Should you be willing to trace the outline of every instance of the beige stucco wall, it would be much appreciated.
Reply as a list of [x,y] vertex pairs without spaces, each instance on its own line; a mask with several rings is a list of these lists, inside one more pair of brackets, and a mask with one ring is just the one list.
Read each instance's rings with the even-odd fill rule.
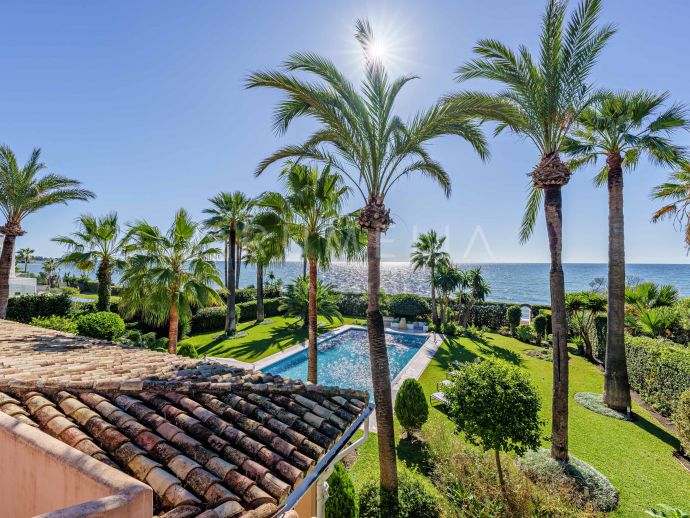
[[152,491],[148,486],[119,471],[100,462],[40,431],[0,412],[0,515],[4,518],[26,518],[39,515],[43,518],[86,518],[90,517],[117,518],[150,518],[152,514]]
[[297,503],[293,509],[298,514],[299,518],[311,518],[317,516],[317,495],[316,486],[314,483],[307,491]]

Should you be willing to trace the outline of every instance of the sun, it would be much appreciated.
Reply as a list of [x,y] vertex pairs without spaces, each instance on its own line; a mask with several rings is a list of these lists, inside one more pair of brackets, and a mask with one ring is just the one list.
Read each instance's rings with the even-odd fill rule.
[[375,61],[384,62],[389,55],[388,48],[384,41],[376,40],[369,45],[367,49],[367,53],[369,58]]

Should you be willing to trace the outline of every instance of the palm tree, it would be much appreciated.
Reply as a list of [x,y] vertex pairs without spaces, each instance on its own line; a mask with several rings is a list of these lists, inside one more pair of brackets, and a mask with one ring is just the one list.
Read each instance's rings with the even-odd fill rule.
[[463,280],[463,274],[449,259],[445,259],[437,263],[433,281],[441,293],[441,311],[440,320],[443,325],[447,320],[447,312],[449,308],[451,294],[459,287]]
[[263,322],[265,317],[264,306],[264,267],[268,266],[272,261],[283,261],[288,242],[278,234],[264,232],[262,228],[257,223],[256,217],[253,224],[247,229],[244,256],[246,264],[253,264],[256,268],[256,289],[257,293],[256,308],[256,322],[259,323]]
[[660,111],[670,95],[666,92],[659,94],[644,91],[632,92],[608,93],[601,95],[595,104],[582,112],[577,122],[577,128],[564,143],[564,151],[575,158],[569,163],[571,169],[595,163],[600,155],[606,162],[593,180],[596,186],[608,185],[609,221],[608,303],[604,401],[608,406],[623,413],[631,406],[631,402],[624,341],[625,317],[625,262],[623,196],[623,171],[635,169],[642,154],[654,163],[664,165],[675,165],[684,159],[685,150],[672,144],[669,137],[674,130],[688,128],[688,123],[684,108],[678,104]]
[[[310,282],[308,276],[299,276],[291,283],[287,285],[285,294],[281,299],[280,311],[284,311],[286,316],[295,317],[302,319],[304,327],[308,327],[309,319],[309,314]],[[318,278],[316,286],[316,298],[320,316],[324,318],[331,324],[337,319],[342,322],[343,318],[338,308],[338,303],[339,297],[332,284],[324,282]]]
[[92,271],[97,268],[98,294],[97,307],[99,311],[109,311],[112,283],[112,270],[122,270],[125,264],[121,257],[123,243],[120,237],[120,230],[117,214],[113,212],[100,217],[96,217],[89,215],[81,215],[78,220],[79,230],[70,236],[59,236],[52,240],[67,247],[68,252],[61,261],[75,266],[82,270]]
[[458,315],[459,323],[465,328],[469,323],[474,306],[478,303],[484,301],[491,292],[490,286],[482,274],[481,267],[476,267],[464,272],[462,281],[460,285],[462,291],[458,298],[461,300],[463,308],[459,308]]
[[264,211],[255,219],[260,226],[292,239],[301,246],[303,255],[307,260],[309,269],[308,360],[308,382],[317,383],[317,325],[318,319],[317,286],[318,267],[327,268],[334,257],[346,257],[349,261],[363,257],[364,235],[357,226],[357,213],[344,213],[343,206],[351,190],[344,184],[341,177],[328,165],[321,171],[316,167],[288,163],[281,173],[284,195],[274,192],[265,193],[257,203]]
[[251,211],[254,204],[253,200],[240,191],[236,191],[232,193],[222,192],[209,199],[213,207],[202,211],[210,216],[204,222],[207,228],[211,229],[216,239],[220,238],[224,240],[226,249],[225,276],[225,286],[228,293],[226,301],[227,311],[226,315],[225,334],[229,337],[235,334],[237,323],[235,304],[235,299],[237,286],[235,273],[238,255],[237,244],[237,236],[241,233],[251,217]]
[[442,250],[446,237],[439,237],[434,229],[425,233],[420,234],[417,241],[413,245],[413,251],[411,255],[411,261],[414,271],[424,268],[429,268],[430,272],[432,319],[434,324],[438,326],[438,316],[436,304],[435,270],[438,263],[449,258],[448,253]]
[[28,271],[28,263],[32,260],[35,250],[27,247],[19,250],[17,254],[17,260],[24,263],[24,271],[25,275]]
[[219,254],[220,250],[211,246],[215,237],[208,235],[201,235],[199,225],[193,221],[183,208],[176,213],[173,223],[167,232],[163,233],[159,228],[142,221],[136,222],[130,229],[126,237],[127,266],[123,274],[120,307],[127,318],[138,314],[148,323],[159,326],[169,322],[168,349],[169,354],[176,354],[177,348],[179,323],[191,319],[193,307],[204,307],[221,300],[213,285],[221,286],[222,282],[213,258]]
[[566,164],[561,161],[560,152],[574,122],[595,98],[588,76],[600,52],[616,30],[609,24],[597,30],[596,24],[601,8],[601,0],[582,0],[565,26],[567,2],[560,0],[548,0],[540,37],[540,55],[536,61],[526,46],[520,46],[518,52],[495,40],[480,40],[473,50],[479,56],[458,69],[458,81],[481,78],[499,82],[505,89],[499,93],[463,92],[449,96],[446,100],[449,104],[479,102],[475,115],[499,122],[497,133],[507,128],[536,145],[541,159],[531,173],[532,186],[520,232],[520,238],[523,243],[531,237],[542,200],[544,207],[551,259],[550,277],[553,339],[552,457],[562,461],[568,460],[568,368],[564,278],[562,264],[562,188],[568,183],[571,173]]
[[39,176],[46,166],[40,162],[40,149],[34,149],[30,158],[23,167],[19,167],[15,154],[6,146],[0,146],[0,213],[7,220],[0,228],[0,233],[4,235],[0,257],[0,319],[5,319],[9,294],[9,278],[11,273],[16,237],[24,235],[25,231],[22,226],[22,222],[25,217],[45,207],[76,200],[86,201],[96,196],[90,191],[80,188],[80,182],[54,174],[46,174]]
[[[266,87],[280,90],[287,96],[278,106],[274,125],[278,133],[285,133],[293,120],[302,117],[314,118],[319,124],[318,129],[300,145],[287,145],[259,163],[257,174],[261,174],[270,164],[286,158],[311,159],[331,164],[332,169],[348,179],[361,195],[365,206],[360,212],[359,223],[368,236],[367,250],[368,264],[368,303],[367,316],[373,390],[376,407],[380,477],[384,508],[396,510],[398,484],[390,372],[382,317],[379,307],[380,277],[380,237],[392,223],[389,210],[385,205],[385,197],[400,178],[421,174],[439,183],[446,195],[450,195],[450,178],[441,164],[433,159],[427,149],[427,143],[434,138],[445,135],[456,135],[468,141],[483,159],[487,156],[486,141],[477,124],[468,117],[462,102],[451,105],[436,104],[406,122],[394,112],[396,98],[405,85],[416,77],[406,76],[391,80],[381,59],[371,50],[376,41],[368,20],[357,20],[355,36],[365,54],[365,75],[359,91],[336,67],[330,60],[312,53],[297,53],[288,58],[282,70],[252,73],[247,81],[247,88]],[[292,73],[304,72],[316,77],[318,82],[305,81]]]
[[652,197],[655,199],[670,201],[654,213],[651,220],[655,223],[665,218],[671,218],[683,228],[684,232],[684,241],[686,246],[690,251],[690,162],[686,162],[670,175],[668,181],[658,186],[653,190]]
[[48,258],[50,259],[45,259],[42,263],[42,269],[46,276],[48,288],[53,288],[53,275],[60,265],[60,261],[56,259]]

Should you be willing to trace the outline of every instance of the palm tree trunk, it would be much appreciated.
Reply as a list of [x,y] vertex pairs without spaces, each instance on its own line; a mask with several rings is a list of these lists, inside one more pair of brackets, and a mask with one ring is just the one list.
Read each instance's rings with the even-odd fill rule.
[[316,297],[317,293],[317,264],[316,260],[309,258],[309,285],[308,308],[308,382],[317,383],[318,372],[317,329],[317,302]]
[[242,248],[241,244],[238,244],[237,247],[236,265],[235,276],[235,285],[237,289],[239,287],[240,279],[241,266],[242,256]]
[[9,278],[11,274],[12,257],[13,257],[16,238],[16,235],[10,234],[5,234],[0,255],[0,319],[5,319],[6,317],[9,295]]
[[552,437],[551,454],[553,458],[563,461],[568,461],[568,367],[567,328],[565,302],[564,275],[562,265],[562,198],[560,185],[546,185],[544,189],[544,204],[551,259],[550,280],[550,286],[552,317],[553,377],[552,424]]
[[24,261],[24,272],[25,274],[28,273],[28,266],[30,259],[28,256]]
[[431,278],[431,295],[432,317],[432,321],[434,325],[438,325],[438,317],[436,295],[436,289],[434,281],[433,282],[435,269],[432,265],[430,268]]
[[103,259],[99,266],[97,275],[98,283],[98,294],[97,309],[100,311],[110,311],[110,306],[112,275],[108,259]]
[[621,412],[627,412],[631,404],[630,390],[627,367],[624,339],[625,307],[625,257],[624,234],[623,191],[622,158],[619,153],[609,155],[607,160],[608,170],[609,224],[608,304],[606,353],[605,358],[605,373],[604,402],[611,408]]
[[173,305],[170,310],[169,325],[169,335],[168,350],[169,354],[177,354],[178,333],[179,317],[178,309]]
[[228,294],[226,306],[226,318],[225,333],[227,337],[234,335],[236,331],[236,318],[235,301],[236,291],[235,276],[236,231],[234,227],[230,231],[229,241],[230,257],[228,263],[228,278],[229,282],[228,289]]
[[398,497],[398,479],[396,459],[395,439],[390,371],[382,315],[379,309],[378,295],[380,290],[380,229],[370,228],[368,232],[367,255],[368,271],[368,299],[367,318],[370,358],[378,435],[378,446],[380,473],[381,499],[382,507],[391,516],[396,516]]
[[224,277],[225,287],[227,291],[229,285],[228,278],[229,280],[228,274],[229,268],[228,270],[229,250],[229,237],[225,240],[224,255]]
[[265,317],[264,306],[264,297],[263,264],[258,260],[256,265],[257,277],[257,293],[256,316],[256,322],[258,323],[263,322]]

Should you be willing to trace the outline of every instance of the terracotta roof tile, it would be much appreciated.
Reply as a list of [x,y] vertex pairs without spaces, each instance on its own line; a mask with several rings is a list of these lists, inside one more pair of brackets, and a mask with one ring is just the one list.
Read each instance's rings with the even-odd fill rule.
[[276,513],[278,504],[296,487],[364,408],[368,399],[367,393],[308,385],[259,372],[97,341],[0,320],[0,411],[38,427],[84,453],[122,470],[153,487],[156,513],[165,518],[219,517],[266,518]]

